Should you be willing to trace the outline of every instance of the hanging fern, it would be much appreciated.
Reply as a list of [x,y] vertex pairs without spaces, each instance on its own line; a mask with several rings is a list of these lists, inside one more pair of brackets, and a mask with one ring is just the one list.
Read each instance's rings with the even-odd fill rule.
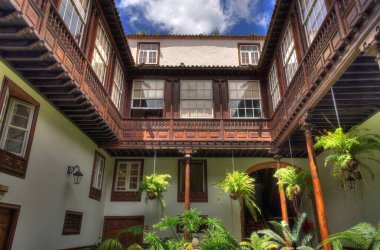
[[301,200],[304,192],[310,192],[312,189],[309,181],[310,177],[310,174],[306,172],[291,166],[287,166],[289,167],[277,169],[273,177],[279,178],[277,185],[278,184],[280,188],[284,188],[287,199],[292,202],[293,207],[298,216],[300,215],[301,211]]
[[146,201],[149,199],[153,199],[158,198],[163,208],[167,207],[166,206],[165,199],[164,201],[163,193],[167,191],[168,187],[170,186],[170,182],[167,180],[172,178],[169,174],[157,174],[153,173],[155,174],[149,175],[144,177],[143,181],[140,183],[139,187],[139,191],[142,192],[146,192]]
[[[230,193],[231,198],[235,199],[239,198],[244,200],[244,204],[245,204],[255,220],[257,220],[257,212],[261,213],[259,208],[255,202],[255,179],[246,174],[247,173],[236,171],[231,172],[233,173],[227,172],[226,179],[216,184],[215,186],[222,189],[225,193]],[[219,201],[221,198],[221,194],[219,194],[218,199]]]
[[346,180],[350,178],[357,179],[362,179],[362,170],[366,170],[373,179],[374,175],[369,166],[364,163],[364,160],[367,160],[380,163],[380,161],[374,157],[374,150],[380,150],[380,135],[367,133],[368,130],[364,129],[360,129],[356,126],[346,133],[345,133],[342,128],[338,128],[333,132],[328,132],[324,135],[316,137],[315,149],[331,150],[331,152],[325,159],[325,167],[332,165],[332,175],[338,179],[346,190]]

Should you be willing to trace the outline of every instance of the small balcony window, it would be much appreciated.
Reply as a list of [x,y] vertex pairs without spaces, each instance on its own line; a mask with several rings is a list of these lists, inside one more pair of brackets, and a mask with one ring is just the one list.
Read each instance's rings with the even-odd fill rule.
[[261,118],[261,97],[259,81],[254,81],[230,80],[228,83],[229,88],[230,110],[230,114],[231,118]]
[[113,79],[112,92],[111,98],[114,104],[118,110],[120,110],[123,91],[124,81],[124,75],[121,67],[119,62],[117,60],[115,66]]
[[252,45],[246,44],[248,45],[239,45],[240,57],[240,64],[243,65],[257,65],[259,60],[259,49],[258,45]]
[[180,107],[181,118],[213,118],[213,105],[212,84],[212,80],[181,80],[180,95],[181,100]]
[[60,5],[59,12],[63,20],[73,36],[79,45],[81,39],[84,22],[79,12],[76,7],[71,0],[62,0],[61,4]]
[[325,0],[300,0],[298,1],[300,6],[301,14],[303,25],[305,29],[306,34],[308,43],[310,45],[319,29],[327,13],[327,9],[325,4]]
[[278,105],[280,101],[280,93],[276,67],[275,62],[274,62],[269,74],[269,80],[270,92],[272,101],[272,105],[273,111],[275,110]]
[[155,43],[151,43],[147,44],[139,44],[138,61],[139,64],[143,63],[148,64],[158,64],[159,52],[159,44]]
[[289,85],[292,80],[295,73],[297,71],[298,65],[295,48],[294,41],[293,33],[291,27],[291,25],[289,24],[285,33],[285,35],[281,44],[281,50],[282,60],[283,62],[287,85]]
[[100,22],[98,26],[97,32],[94,50],[92,61],[92,66],[96,74],[101,82],[104,83],[106,73],[108,66],[109,57],[110,51],[110,43],[103,26]]

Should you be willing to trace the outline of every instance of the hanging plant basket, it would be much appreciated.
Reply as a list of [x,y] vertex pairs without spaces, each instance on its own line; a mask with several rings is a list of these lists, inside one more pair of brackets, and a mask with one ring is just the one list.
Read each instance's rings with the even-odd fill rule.
[[156,194],[152,192],[148,192],[147,195],[148,199],[150,200],[154,200],[158,197],[157,196]]
[[238,194],[235,192],[231,192],[230,194],[230,198],[233,200],[237,200],[238,198]]

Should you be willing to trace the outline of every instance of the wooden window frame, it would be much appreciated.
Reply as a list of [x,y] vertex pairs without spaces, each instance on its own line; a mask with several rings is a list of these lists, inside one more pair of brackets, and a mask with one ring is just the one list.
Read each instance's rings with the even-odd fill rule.
[[[180,118],[183,119],[213,119],[214,117],[214,108],[215,110],[214,103],[213,82],[212,80],[199,80],[201,79],[185,80],[185,79],[180,81]],[[211,88],[209,89],[203,88],[205,89],[200,89],[205,91],[210,90],[211,96],[209,99],[197,97],[193,98],[185,98],[182,93],[183,89],[184,82],[196,82],[196,86],[199,81],[204,82],[208,82],[211,84]],[[184,117],[183,110],[188,109],[192,109],[190,108],[183,108],[182,106],[184,102],[192,102],[196,103],[203,102],[210,102],[211,104],[211,117],[205,116],[190,117],[190,112],[188,117]],[[197,115],[199,109],[204,109],[202,108],[196,107],[195,110],[197,110]],[[195,91],[199,90],[199,88],[198,88],[194,89],[189,89]]]
[[[203,163],[204,169],[205,167],[204,175],[204,179],[205,191],[203,192],[190,192],[190,202],[197,202],[201,203],[204,202],[208,203],[208,190],[207,169],[207,160],[190,160],[190,166],[191,168],[191,163]],[[179,159],[178,162],[178,174],[177,195],[177,202],[184,202],[184,197],[185,193],[181,192],[180,181],[181,177],[180,173],[181,164],[187,160]]]
[[[36,125],[39,111],[40,104],[28,94],[18,86],[5,76],[3,83],[0,93],[0,111],[4,106],[9,104],[4,102],[7,90],[9,90],[9,94],[8,103],[10,98],[14,98],[25,102],[30,104],[34,106],[34,113],[32,119],[28,137],[25,148],[25,152],[23,156],[19,156],[12,153],[4,150],[0,148],[0,171],[7,174],[24,179],[26,174],[27,168]],[[6,116],[8,111],[6,110],[4,114]],[[0,128],[1,134],[4,129]],[[1,126],[3,127],[5,119]],[[4,107],[8,108],[7,106]]]
[[[281,101],[281,97],[279,81],[277,65],[276,64],[276,60],[275,60],[272,65],[269,71],[268,80],[269,86],[269,90],[272,106],[273,113],[276,110],[279,105]],[[275,82],[272,82],[272,80],[275,80]]]
[[242,64],[241,51],[241,46],[248,45],[253,45],[257,46],[258,52],[258,62],[259,62],[261,54],[260,51],[261,53],[260,43],[238,43],[238,52],[239,66],[245,66],[247,67],[252,66],[256,66],[259,64]]
[[[86,17],[87,16],[87,12],[85,12],[83,17],[73,0],[67,0],[66,4],[67,5],[63,6],[63,1],[65,0],[60,0],[58,11],[62,19],[71,35],[73,36],[76,41],[78,45],[80,45],[82,40]],[[67,11],[67,7],[69,3],[73,6],[70,20],[70,24],[67,24],[65,19]],[[78,19],[75,28],[75,33],[72,33],[71,28],[71,26],[73,19],[74,12],[77,15]],[[81,26],[80,32],[78,32],[78,22],[79,24],[80,22]],[[61,13],[61,8],[64,8],[63,13]],[[79,40],[77,36],[79,34]],[[83,7],[83,11],[85,11],[84,9]]]
[[[258,80],[228,80],[228,87],[227,85],[228,93],[228,97],[229,111],[230,119],[262,119],[263,117],[263,99],[261,82]],[[234,82],[232,81],[244,81],[248,82],[249,81],[258,83],[260,97],[259,99],[251,98],[243,98],[237,99],[231,98],[230,93],[230,82]],[[258,100],[260,104],[260,117],[234,117],[232,116],[232,112],[231,101],[235,101],[233,100],[251,100],[253,101]],[[252,111],[256,110],[254,109],[256,108],[252,108]],[[246,111],[249,108],[245,108]]]
[[[164,109],[165,101],[165,89],[166,81],[162,79],[135,79],[134,81],[133,79],[131,98],[131,110],[162,110]],[[147,97],[143,98],[138,98],[134,97],[135,85],[137,81],[143,81],[141,82],[148,81],[162,81],[163,83],[163,88],[161,89],[156,88],[155,91],[160,90],[164,93],[163,94],[162,99],[158,98],[151,98]],[[136,100],[162,100],[162,107],[134,107],[132,102]]]
[[[121,110],[123,93],[124,93],[124,89],[125,79],[123,70],[120,64],[118,59],[115,59],[114,67],[113,72],[112,88],[111,93],[111,99],[116,108],[120,111]],[[118,79],[116,79],[118,75],[119,75]]]
[[21,206],[12,204],[2,203],[0,201],[0,208],[9,209],[14,210],[14,212],[10,228],[10,232],[8,236],[7,237],[6,248],[3,250],[11,250],[14,237],[17,226],[17,224],[21,208]]
[[[89,198],[91,198],[95,200],[100,201],[102,192],[103,183],[105,170],[106,164],[106,160],[104,156],[99,151],[95,150],[95,154],[93,164],[93,166],[91,180],[89,195]],[[99,189],[93,187],[95,174],[96,167],[96,163],[97,157],[99,157],[103,159],[104,164],[101,184],[101,188]]]
[[[82,224],[83,220],[83,214],[82,212],[78,212],[69,210],[66,210],[65,212],[64,223],[63,221],[62,235],[80,235],[81,231]],[[75,232],[69,231],[68,231],[66,223],[69,215],[81,216],[80,217],[79,231],[73,231]]]
[[113,201],[117,201],[136,202],[140,202],[141,200],[141,193],[137,191],[115,191],[116,182],[118,166],[119,162],[131,161],[140,162],[141,171],[140,172],[139,181],[141,182],[143,179],[144,163],[144,159],[116,159],[115,162],[113,178],[111,196],[110,200]]
[[[146,44],[156,44],[157,46],[157,63],[145,63],[143,64],[150,65],[160,65],[160,42],[138,42],[137,45],[136,63],[137,65],[140,64],[139,61],[140,46]],[[148,56],[149,58],[149,55]]]
[[[287,25],[284,33],[281,39],[280,48],[281,57],[282,61],[286,85],[289,86],[293,79],[295,74],[297,71],[299,67],[299,63],[297,55],[296,42],[296,41],[293,30],[291,21],[289,21]],[[287,56],[288,49],[284,52],[284,46],[283,45],[288,34],[289,31],[290,33],[289,37],[293,40],[292,41],[293,45],[290,53]],[[289,64],[289,63],[294,55],[296,62],[296,63],[294,72],[288,72],[288,67],[292,67]],[[291,75],[288,73],[292,73]],[[292,79],[287,79],[290,78]]]
[[[112,43],[109,37],[108,33],[106,29],[106,25],[100,19],[97,24],[96,32],[94,40],[94,44],[92,56],[91,61],[91,65],[96,75],[104,87],[105,85],[106,87],[106,83],[108,75],[109,68],[111,67],[112,49],[113,49]],[[98,32],[102,32],[106,41],[107,47],[108,47],[106,51],[104,51],[106,54],[106,58],[103,58],[100,47],[99,49],[97,45]],[[97,53],[101,61],[104,63],[105,67],[102,78],[98,74],[96,69],[95,71],[94,59],[95,53]],[[103,51],[103,47],[101,43],[100,46]]]

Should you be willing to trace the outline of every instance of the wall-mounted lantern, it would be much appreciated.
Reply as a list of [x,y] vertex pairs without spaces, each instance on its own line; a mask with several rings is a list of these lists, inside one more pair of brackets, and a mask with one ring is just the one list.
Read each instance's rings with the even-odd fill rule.
[[72,174],[74,178],[74,184],[80,184],[81,180],[83,176],[82,172],[80,171],[80,167],[77,165],[73,166],[68,166],[67,175],[71,176],[70,175]]

